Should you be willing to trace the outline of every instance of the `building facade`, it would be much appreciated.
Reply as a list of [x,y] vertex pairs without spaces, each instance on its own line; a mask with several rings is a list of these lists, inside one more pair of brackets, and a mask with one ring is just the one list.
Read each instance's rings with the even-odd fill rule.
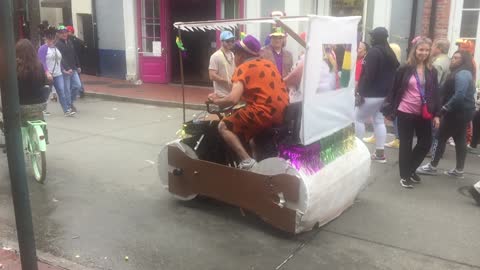
[[[164,83],[179,82],[179,69],[178,50],[175,44],[175,38],[178,34],[172,26],[175,21],[188,21],[239,18],[248,18],[269,17],[272,11],[285,11],[288,16],[299,16],[313,14],[341,16],[357,15],[369,19],[362,22],[362,30],[385,24],[384,15],[390,6],[384,3],[389,1],[359,0],[258,0],[157,0],[136,0],[135,9],[127,10],[136,25],[136,29],[126,29],[126,32],[134,31],[127,36],[127,70],[126,74],[128,79],[139,79],[145,82]],[[186,56],[184,57],[185,77],[186,82],[191,84],[210,85],[208,77],[208,57],[219,47],[218,33],[212,32],[203,32],[193,33],[183,33],[182,40],[187,50]],[[270,25],[248,25],[242,30],[257,37],[262,41],[266,38],[270,30]],[[288,25],[296,32],[306,31],[306,24],[293,23]],[[300,48],[292,41],[286,45],[294,54],[300,53]],[[136,54],[128,49],[136,46],[137,50]],[[398,0],[399,4],[405,0]]]
[[[173,22],[180,21],[209,20],[231,18],[249,18],[268,17],[272,11],[284,11],[289,16],[299,16],[312,14],[338,16],[363,16],[359,27],[360,37],[368,40],[367,32],[378,26],[385,26],[390,32],[390,41],[399,44],[403,51],[402,58],[406,59],[406,53],[411,39],[420,34],[436,38],[447,38],[454,44],[457,39],[461,38],[473,41],[478,51],[480,45],[476,42],[480,33],[480,1],[476,0],[294,0],[99,0],[39,0],[43,7],[41,11],[42,20],[47,20],[53,25],[69,20],[77,30],[77,35],[88,43],[93,59],[88,60],[92,73],[102,76],[156,83],[176,83],[180,81],[179,66],[179,53],[174,40],[178,34],[173,27]],[[218,33],[211,32],[182,33],[182,40],[187,50],[183,58],[186,82],[190,84],[209,85],[208,74],[208,57],[219,47]],[[257,37],[263,42],[270,31],[269,25],[248,25],[242,30]],[[292,23],[288,25],[298,33],[306,31],[306,25],[301,23]],[[294,54],[298,54],[302,50],[292,41],[286,45]],[[480,62],[477,54],[475,59]]]
[[452,44],[449,54],[453,54],[458,48],[455,44],[460,40],[466,40],[473,44],[473,50],[475,61],[480,64],[480,54],[475,52],[480,52],[480,44],[478,41],[480,37],[480,1],[476,0],[425,0],[424,5],[424,11],[422,21],[422,34],[435,38],[447,38]]

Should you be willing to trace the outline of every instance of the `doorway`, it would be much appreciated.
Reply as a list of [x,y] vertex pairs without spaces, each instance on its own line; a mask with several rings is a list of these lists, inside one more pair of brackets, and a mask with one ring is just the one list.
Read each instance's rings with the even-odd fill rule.
[[94,25],[93,18],[91,14],[77,14],[78,29],[77,29],[79,37],[83,38],[85,47],[84,48],[79,56],[82,69],[83,73],[96,76],[98,73],[98,48],[97,39],[95,38]]
[[170,0],[137,0],[137,7],[138,51],[139,57],[140,77],[143,82],[152,83],[165,83],[169,82],[170,72],[167,65],[168,59],[168,35],[170,26],[169,19],[169,6]]
[[[192,85],[211,86],[211,82],[208,75],[208,69],[210,56],[216,51],[216,31],[182,32],[182,38],[183,44],[187,51],[183,59],[185,83]],[[183,21],[181,22],[208,20],[212,20],[216,19],[216,12],[217,0],[172,0],[170,3],[171,7],[170,12],[172,22]],[[171,49],[172,83],[181,83],[178,50],[175,41],[178,31],[172,27],[170,39],[172,51]]]

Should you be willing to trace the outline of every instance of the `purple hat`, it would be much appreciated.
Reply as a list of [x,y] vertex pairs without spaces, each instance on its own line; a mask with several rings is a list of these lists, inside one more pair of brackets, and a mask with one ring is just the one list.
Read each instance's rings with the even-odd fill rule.
[[253,55],[258,56],[261,49],[261,45],[260,43],[256,38],[251,35],[247,35],[243,40],[236,41],[234,46],[235,50],[241,49],[246,52]]

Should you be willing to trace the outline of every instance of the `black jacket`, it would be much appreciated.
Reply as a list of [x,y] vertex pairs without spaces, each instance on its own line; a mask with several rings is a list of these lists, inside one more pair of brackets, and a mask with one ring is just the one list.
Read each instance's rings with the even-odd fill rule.
[[386,48],[388,45],[376,45],[369,50],[365,58],[361,75],[359,81],[358,88],[359,94],[363,97],[386,97],[390,89],[391,89],[395,74],[395,72],[399,65],[398,61],[393,53],[386,50],[391,50],[390,48]]
[[473,112],[475,109],[475,95],[476,91],[472,73],[467,70],[457,70],[452,73],[448,76],[446,81],[442,89],[441,104],[447,112],[455,113],[458,112]]
[[75,36],[69,36],[69,40],[73,45],[75,51],[79,61],[80,61],[81,57],[82,56],[85,49],[85,42],[77,37]]
[[46,92],[47,88],[45,86],[47,83],[46,75],[42,72],[41,72],[40,76],[29,76],[23,79],[18,78],[19,101],[21,105],[29,105],[45,103],[48,98],[48,92]]
[[69,69],[75,70],[80,67],[79,61],[73,43],[69,40],[65,41],[61,39],[57,41],[56,46],[62,55],[62,59],[61,63],[63,71],[64,70],[71,70]]
[[[393,86],[386,97],[382,113],[386,116],[391,117],[395,116],[402,99],[408,87],[410,79],[414,74],[416,70],[415,66],[404,65],[396,71]],[[437,72],[435,68],[430,69],[432,70],[426,70],[425,77],[426,80],[425,85],[425,96],[429,112],[435,116],[438,116],[441,108],[440,103],[440,94],[438,84]]]

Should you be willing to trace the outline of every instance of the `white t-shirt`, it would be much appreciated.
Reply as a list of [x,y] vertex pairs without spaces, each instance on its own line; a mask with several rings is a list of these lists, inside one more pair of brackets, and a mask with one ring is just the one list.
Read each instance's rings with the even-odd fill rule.
[[53,77],[56,77],[62,75],[61,66],[62,55],[61,54],[59,50],[55,47],[51,48],[50,46],[47,53],[46,60],[46,61],[49,72],[51,73]]
[[[227,79],[230,81],[233,75],[235,69],[234,56],[233,52],[227,52],[225,53],[221,50],[217,50],[210,58],[209,70],[215,70],[220,77]],[[224,96],[228,95],[231,91],[231,84],[224,82],[213,81],[214,91],[220,96]]]

